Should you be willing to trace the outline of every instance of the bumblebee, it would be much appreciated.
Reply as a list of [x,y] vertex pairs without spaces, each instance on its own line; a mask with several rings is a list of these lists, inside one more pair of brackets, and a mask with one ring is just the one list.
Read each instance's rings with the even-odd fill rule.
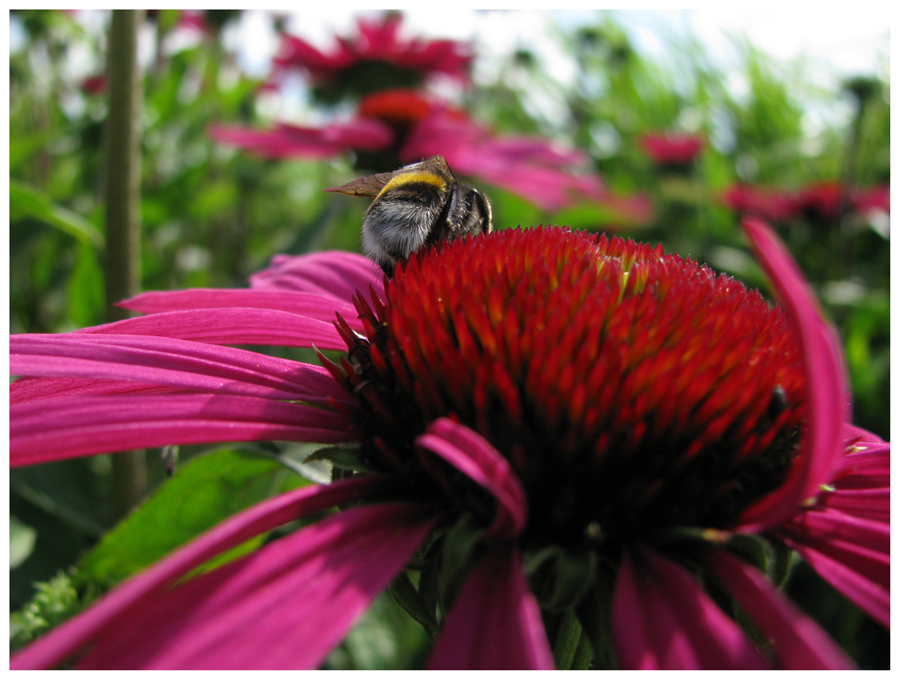
[[433,156],[421,162],[409,165],[391,173],[382,173],[354,180],[340,187],[330,188],[325,190],[353,196],[367,196],[375,198],[363,217],[362,238],[364,252],[380,266],[387,276],[392,276],[395,265],[414,252],[442,241],[455,239],[468,234],[490,233],[492,226],[492,210],[488,198],[479,190],[458,181],[442,156]]

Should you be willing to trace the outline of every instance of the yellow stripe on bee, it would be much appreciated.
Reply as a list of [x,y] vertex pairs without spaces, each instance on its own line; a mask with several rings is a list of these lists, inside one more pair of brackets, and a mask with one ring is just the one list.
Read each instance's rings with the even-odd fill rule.
[[379,193],[376,198],[380,197],[390,190],[399,186],[410,183],[423,183],[430,184],[443,191],[446,184],[445,180],[438,176],[432,173],[420,172],[410,172],[397,175],[390,180]]

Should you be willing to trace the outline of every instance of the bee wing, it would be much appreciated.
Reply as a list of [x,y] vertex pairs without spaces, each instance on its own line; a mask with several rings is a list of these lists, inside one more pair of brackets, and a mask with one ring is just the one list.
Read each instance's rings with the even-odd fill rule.
[[402,170],[410,170],[431,171],[444,176],[453,176],[449,166],[443,156],[437,155],[428,158],[418,163],[406,167]]
[[325,192],[334,192],[352,196],[376,197],[383,188],[396,173],[380,173],[373,175],[356,179],[339,187],[326,188]]
[[426,171],[430,170],[440,175],[453,177],[450,169],[445,160],[442,156],[433,156],[423,161],[408,165],[396,171],[376,174],[356,179],[339,187],[326,188],[325,192],[334,192],[352,196],[375,197],[394,176],[417,170]]

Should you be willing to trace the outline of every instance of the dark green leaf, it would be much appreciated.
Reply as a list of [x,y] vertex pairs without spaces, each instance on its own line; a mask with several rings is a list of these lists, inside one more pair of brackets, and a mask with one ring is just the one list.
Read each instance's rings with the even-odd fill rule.
[[[270,496],[282,487],[288,474],[280,464],[271,460],[233,450],[221,450],[195,458],[177,469],[173,478],[163,484],[155,494],[102,539],[98,545],[86,555],[79,566],[79,576],[95,581],[105,587],[120,581],[152,563],[226,518]],[[264,540],[262,536],[241,548],[245,552]]]

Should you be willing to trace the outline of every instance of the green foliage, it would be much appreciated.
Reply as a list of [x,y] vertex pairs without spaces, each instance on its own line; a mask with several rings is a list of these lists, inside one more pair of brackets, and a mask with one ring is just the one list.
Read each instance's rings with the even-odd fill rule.
[[[158,488],[151,497],[122,521],[105,533],[103,524],[108,524],[109,507],[99,515],[90,507],[84,481],[79,485],[74,465],[84,461],[67,461],[68,465],[55,464],[47,470],[28,468],[13,471],[13,489],[17,496],[61,517],[76,530],[100,539],[66,575],[61,573],[45,582],[34,583],[35,594],[21,609],[11,615],[11,633],[14,646],[20,646],[83,609],[99,594],[155,562],[230,516],[269,497],[308,483],[275,459],[239,449],[222,449],[198,455],[175,470],[172,478]],[[260,546],[267,537],[258,536],[216,557],[201,569],[209,569],[236,558]],[[28,534],[29,527],[17,518],[11,537],[19,543],[36,540]],[[29,554],[33,551],[25,545],[18,550]]]
[[81,611],[83,607],[69,576],[61,572],[49,581],[35,584],[36,593],[33,599],[21,610],[10,615],[10,637],[11,651],[15,651],[51,628]]
[[[299,480],[276,461],[238,450],[224,449],[199,456],[177,469],[172,478],[160,487],[156,493],[103,537],[98,544],[83,557],[78,566],[78,578],[105,589],[144,568],[233,514],[288,488],[300,485],[292,480]],[[265,537],[259,536],[216,560],[220,563],[259,546]]]

